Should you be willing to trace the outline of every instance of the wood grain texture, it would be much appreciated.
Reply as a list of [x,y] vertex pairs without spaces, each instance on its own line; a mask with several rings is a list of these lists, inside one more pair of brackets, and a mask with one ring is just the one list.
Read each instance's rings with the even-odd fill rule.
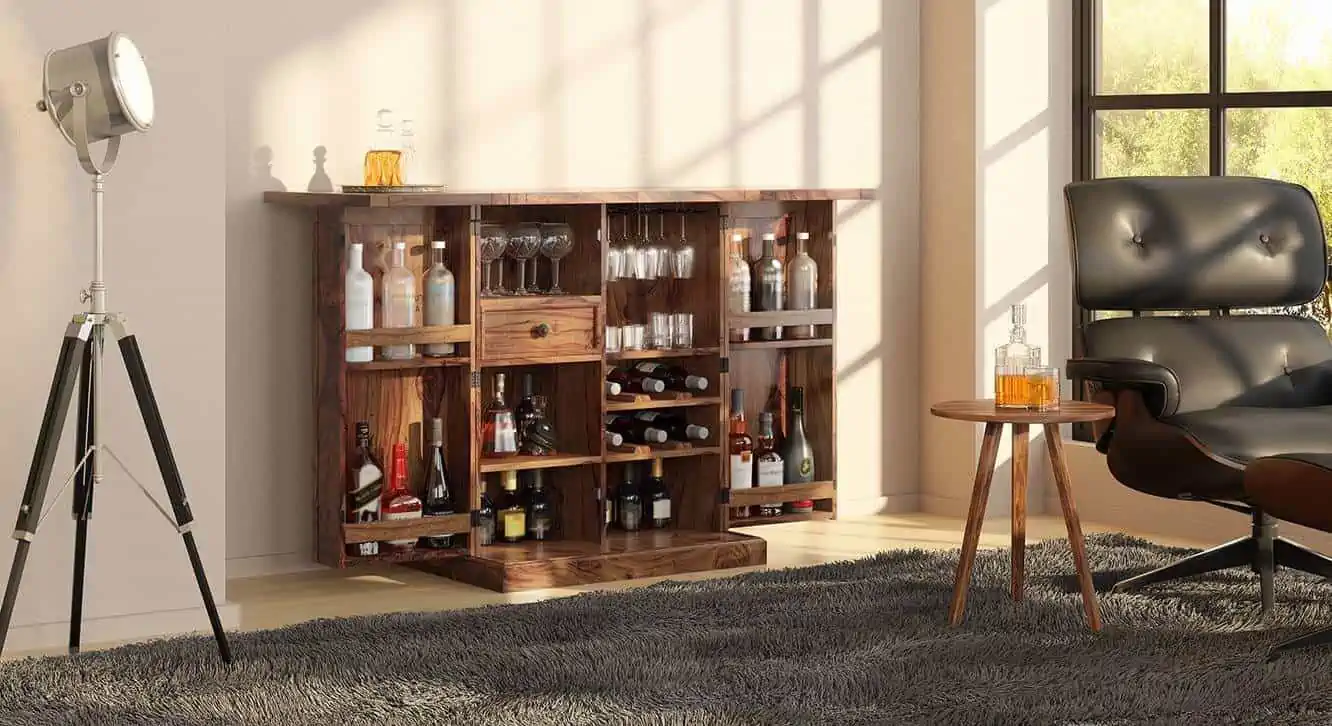
[[450,356],[446,357],[419,357],[407,360],[377,360],[365,363],[346,363],[346,368],[349,373],[360,371],[407,370],[447,367],[468,367],[472,364],[469,357]]
[[433,343],[461,343],[470,342],[472,338],[472,327],[468,325],[452,325],[409,328],[378,328],[346,332],[346,338],[348,347],[365,346],[379,346],[403,344],[414,344],[418,346]]
[[804,484],[789,484],[781,486],[756,487],[731,491],[731,506],[750,506],[808,500],[829,499],[835,497],[836,491],[835,484],[831,480]]
[[738,353],[754,350],[801,348],[832,347],[835,342],[830,338],[808,338],[804,339],[787,339],[772,341],[731,342],[730,346],[731,350]]
[[728,325],[732,328],[743,328],[806,325],[832,325],[834,321],[834,311],[830,309],[815,309],[813,310],[791,310],[760,312],[734,313],[730,314]]
[[1011,444],[1012,448],[1011,471],[1011,593],[1013,601],[1020,601],[1023,596],[1025,576],[1026,513],[1029,449],[1028,424],[1022,423],[1011,424]]
[[342,567],[346,558],[346,549],[342,537],[348,486],[346,450],[354,433],[349,431],[345,414],[347,402],[345,367],[344,295],[345,289],[344,228],[339,208],[319,209],[314,228],[314,309],[315,493],[315,544],[317,561],[328,567]]
[[614,396],[609,396],[606,405],[606,411],[620,411],[648,410],[705,406],[718,406],[722,402],[720,398],[713,396],[678,398],[656,398],[649,394],[621,394]]
[[596,307],[600,302],[600,297],[595,295],[565,295],[561,296],[533,295],[531,296],[483,297],[478,300],[478,307],[482,313],[508,311],[517,311],[526,312],[565,308]]
[[487,361],[519,360],[556,362],[565,356],[600,356],[600,332],[597,308],[592,306],[576,306],[526,310],[482,311],[481,358]]
[[715,346],[686,349],[675,349],[624,351],[613,353],[607,353],[605,357],[609,363],[624,361],[672,358],[682,359],[686,358],[718,355],[721,351],[720,347]]
[[410,549],[385,551],[373,556],[347,556],[344,567],[353,567],[390,564],[413,566],[417,563],[434,563],[461,559],[468,551],[464,548],[435,549],[417,548]]
[[642,445],[609,448],[604,458],[607,463],[620,463],[640,461],[649,461],[653,459],[669,459],[723,454],[723,449],[719,447],[693,446],[682,442],[678,448],[661,448]]
[[[463,368],[420,370],[421,381],[423,422],[435,418],[441,418],[444,427],[445,463],[450,492],[457,512],[462,513],[471,512],[471,452],[472,438],[470,433],[477,425],[470,403],[471,390],[468,370]],[[428,436],[429,432],[427,427],[423,433]]]
[[424,480],[424,438],[423,423],[425,419],[423,378],[418,371],[391,371],[363,371],[347,379],[347,452],[354,451],[354,423],[363,421],[369,423],[371,434],[371,446],[384,469],[386,478],[390,476],[392,447],[396,443],[406,443],[407,450],[409,488],[419,496],[419,488]]
[[1079,401],[1061,401],[1059,410],[1042,412],[1011,409],[997,409],[992,399],[942,401],[931,406],[930,410],[933,415],[943,418],[964,421],[1035,424],[1039,425],[1096,421],[1113,417],[1115,413],[1114,407],[1099,403]]
[[411,520],[383,521],[364,524],[343,524],[344,541],[349,544],[378,541],[402,540],[434,535],[468,534],[470,530],[470,514],[457,514],[447,516],[427,517]]
[[498,458],[482,458],[480,464],[480,472],[484,474],[508,471],[518,471],[536,469],[546,469],[577,466],[600,463],[601,459],[600,455],[570,454],[554,454],[545,456],[537,456],[521,455]]
[[977,547],[993,476],[1003,424],[995,422],[986,423],[968,514],[955,580],[954,590],[948,615],[950,625],[955,627],[962,622]]
[[1090,629],[1098,633],[1102,627],[1098,603],[1087,561],[1084,539],[1075,505],[1061,436],[1057,424],[1045,424],[1044,429],[1046,442],[1071,548],[1084,607],[1085,616]]
[[876,198],[877,190],[862,188],[838,189],[646,189],[494,192],[486,191],[463,191],[408,193],[345,193],[265,192],[264,199],[266,203],[296,206],[360,207],[428,207],[482,205],[530,205],[684,203],[772,201],[854,200]]
[[731,520],[730,527],[741,527],[758,526],[793,522],[816,521],[825,521],[835,519],[835,514],[830,511],[816,511],[805,513],[785,513],[775,516],[753,516]]

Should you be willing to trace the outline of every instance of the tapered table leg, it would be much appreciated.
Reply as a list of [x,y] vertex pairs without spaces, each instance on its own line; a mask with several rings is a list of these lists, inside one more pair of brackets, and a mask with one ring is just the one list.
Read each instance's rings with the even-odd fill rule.
[[949,613],[949,621],[952,626],[959,625],[962,621],[971,574],[993,475],[1002,423],[990,422],[986,425],[975,478],[961,552],[956,573],[954,592]]
[[1028,423],[1013,423],[1011,427],[1012,464],[1011,541],[1011,593],[1013,601],[1019,601],[1023,598],[1025,561],[1026,495],[1028,479],[1028,456],[1029,452]]
[[1083,536],[1074,503],[1058,424],[1044,424],[1045,436],[1063,514],[1082,596],[1087,623],[1092,631],[1098,632],[1102,629],[1099,609],[1087,561]]

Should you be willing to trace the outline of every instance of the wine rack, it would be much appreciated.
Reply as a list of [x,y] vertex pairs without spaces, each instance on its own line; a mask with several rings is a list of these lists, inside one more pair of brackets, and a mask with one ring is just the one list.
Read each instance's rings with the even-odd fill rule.
[[[836,515],[834,214],[837,201],[874,198],[870,189],[757,191],[752,189],[526,193],[265,193],[267,203],[308,208],[314,215],[315,319],[316,559],[331,568],[390,561],[501,591],[555,586],[765,564],[767,546],[759,536],[731,530],[761,524],[829,519]],[[369,421],[376,450],[383,453],[396,441],[407,442],[411,482],[420,494],[424,421],[444,419],[446,465],[458,514],[406,522],[346,523],[343,515],[355,421]],[[458,284],[456,325],[400,329],[345,330],[344,287],[347,245],[359,241],[377,288],[390,241],[408,241],[408,267],[420,278],[431,239],[448,240],[447,260]],[[776,413],[778,432],[786,430],[789,390],[796,385],[805,388],[805,428],[814,452],[817,482],[729,491],[727,437],[731,388],[743,388],[751,433],[762,409]],[[568,223],[576,243],[559,268],[563,295],[485,296],[476,239],[482,223]],[[776,233],[780,259],[795,253],[795,232],[810,232],[809,251],[820,268],[817,309],[773,312],[728,311],[726,262],[731,234],[743,234],[756,258],[762,233]],[[692,278],[605,280],[610,223],[646,209],[682,229],[697,252]],[[560,447],[555,455],[494,458],[482,455],[481,417],[496,373],[507,373],[509,404],[516,403],[523,375],[532,375],[538,392],[547,396]],[[483,492],[496,499],[504,472],[542,476],[557,516],[552,540],[480,545],[475,530]],[[671,527],[628,532],[605,526],[605,500],[616,483],[660,458],[673,505]],[[600,435],[607,413],[666,410],[710,431],[703,441],[610,447]],[[605,327],[638,322],[653,311],[692,312],[694,348],[605,352]],[[642,359],[677,365],[709,378],[709,389],[692,394],[606,394],[602,381],[610,369]],[[390,551],[366,558],[348,554],[347,544],[429,535],[454,534],[455,548]],[[380,360],[379,345],[453,343],[456,351],[445,357]],[[732,329],[813,325],[814,337],[733,342]],[[814,512],[734,518],[735,508],[813,500]],[[345,363],[345,350],[351,345],[376,346],[375,361]],[[550,286],[550,265],[544,258],[538,266],[538,286]],[[510,268],[504,284],[516,282],[511,261],[501,261]]]

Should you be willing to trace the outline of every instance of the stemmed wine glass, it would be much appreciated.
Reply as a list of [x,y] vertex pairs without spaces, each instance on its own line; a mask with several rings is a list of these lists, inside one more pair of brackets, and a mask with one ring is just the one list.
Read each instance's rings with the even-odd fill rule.
[[559,285],[559,266],[560,260],[571,252],[574,243],[572,231],[568,224],[559,223],[541,225],[542,240],[540,248],[540,253],[551,261],[552,269],[552,284],[547,293],[557,295],[565,292]]
[[667,244],[665,233],[665,216],[663,212],[659,217],[659,234],[652,242],[649,248],[648,258],[652,266],[651,273],[652,278],[666,278],[671,276],[672,260],[673,253]]
[[686,215],[682,212],[680,216],[680,236],[677,247],[672,256],[672,264],[674,277],[678,279],[692,279],[696,252],[694,247],[688,240],[686,236]]
[[639,244],[636,236],[628,230],[630,218],[627,213],[624,218],[625,231],[621,246],[625,274],[623,276],[628,278],[641,279],[645,278],[642,263],[643,257],[643,251]]
[[479,228],[478,235],[479,256],[483,264],[484,285],[481,292],[481,296],[493,296],[503,294],[501,273],[501,288],[497,290],[491,287],[491,272],[493,263],[504,255],[509,245],[509,240],[505,229],[498,224],[482,223]]
[[541,233],[539,227],[534,224],[520,224],[509,231],[509,245],[508,252],[509,256],[518,261],[520,277],[519,282],[513,294],[518,295],[524,295],[533,294],[528,291],[526,282],[527,260],[534,258],[538,254],[541,244]]

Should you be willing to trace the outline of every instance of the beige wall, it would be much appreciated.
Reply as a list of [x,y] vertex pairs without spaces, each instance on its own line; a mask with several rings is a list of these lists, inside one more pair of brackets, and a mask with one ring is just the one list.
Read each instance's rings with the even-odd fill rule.
[[246,57],[229,58],[226,77],[228,521],[228,568],[233,575],[300,567],[311,561],[312,492],[309,234],[297,215],[261,206],[257,197],[266,188],[306,189],[313,178],[313,149],[327,148],[326,174],[337,184],[358,179],[362,152],[372,142],[374,112],[384,106],[415,120],[422,179],[462,188],[701,186],[864,186],[880,188],[883,201],[840,205],[838,285],[839,296],[839,476],[843,511],[916,508],[919,344],[918,290],[919,4],[917,0],[529,0],[519,2],[309,0],[269,3],[247,0],[233,6],[233,16],[263,18],[244,25]]
[[[219,24],[219,13],[201,4],[140,2],[92,3],[69,0],[0,0],[0,191],[0,308],[6,310],[3,417],[0,421],[0,518],[17,512],[61,336],[70,316],[82,308],[77,294],[91,276],[91,188],[72,151],[33,105],[40,93],[42,59],[46,50],[84,42],[118,29],[130,33],[147,57],[156,91],[158,123],[150,134],[125,139],[120,162],[107,182],[106,269],[110,308],[125,313],[137,332],[196,516],[195,532],[217,597],[224,598],[225,462],[223,327],[226,303],[222,199],[223,127],[221,33],[197,32]],[[180,538],[124,476],[110,472],[95,502],[88,565],[85,636],[89,641],[142,636],[207,625]],[[72,545],[69,492],[65,492],[40,530],[27,567],[9,647],[19,649],[63,643],[68,612]],[[153,491],[165,499],[156,468],[116,347],[110,346],[105,400],[104,439]],[[73,467],[73,413],[56,464],[58,481]],[[0,568],[7,572],[13,544],[0,545]]]

